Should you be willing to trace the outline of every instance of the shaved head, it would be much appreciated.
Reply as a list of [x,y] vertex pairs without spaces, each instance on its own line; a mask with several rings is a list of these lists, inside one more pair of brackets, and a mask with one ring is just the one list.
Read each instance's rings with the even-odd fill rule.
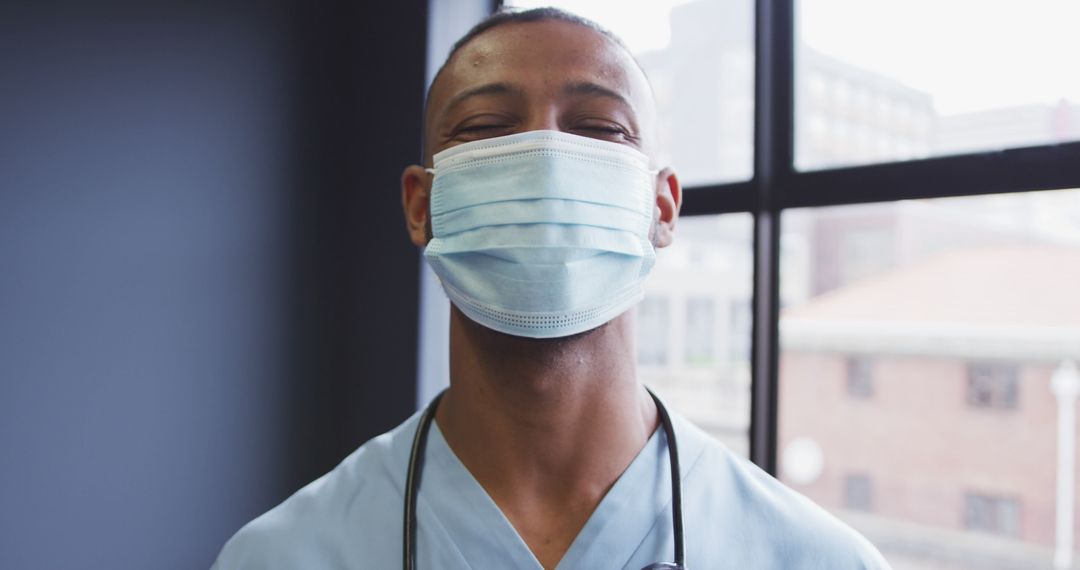
[[554,20],[577,24],[586,27],[604,35],[623,48],[629,50],[619,37],[592,20],[553,7],[546,7],[522,11],[502,10],[486,18],[474,26],[462,37],[454,43],[446,60],[436,74],[432,84],[436,82],[448,62],[453,59],[457,52],[474,38],[488,30],[507,23],[521,23]]

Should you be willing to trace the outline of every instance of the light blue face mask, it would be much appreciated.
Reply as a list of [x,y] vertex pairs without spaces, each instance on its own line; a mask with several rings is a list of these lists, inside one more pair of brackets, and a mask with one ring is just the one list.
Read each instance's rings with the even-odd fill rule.
[[654,174],[645,155],[624,145],[555,131],[533,131],[462,144],[436,154],[430,205],[432,236],[424,254],[454,305],[471,319],[491,329],[511,335],[539,338],[563,337],[591,330],[617,317],[642,298],[642,283],[655,262],[655,251],[648,238],[655,203]]

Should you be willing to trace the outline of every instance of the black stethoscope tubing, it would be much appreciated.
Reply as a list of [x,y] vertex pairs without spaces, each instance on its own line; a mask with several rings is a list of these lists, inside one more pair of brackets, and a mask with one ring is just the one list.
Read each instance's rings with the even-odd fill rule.
[[[423,467],[427,438],[439,403],[445,391],[436,396],[422,414],[412,445],[408,468],[404,506],[403,557],[405,570],[414,570],[416,553],[416,500],[418,495]],[[672,502],[675,563],[654,563],[642,570],[663,569],[685,569],[685,557],[682,506],[681,481],[678,452],[675,435],[670,416],[665,406],[653,392],[647,389],[654,401],[667,439],[671,477],[671,492]]]

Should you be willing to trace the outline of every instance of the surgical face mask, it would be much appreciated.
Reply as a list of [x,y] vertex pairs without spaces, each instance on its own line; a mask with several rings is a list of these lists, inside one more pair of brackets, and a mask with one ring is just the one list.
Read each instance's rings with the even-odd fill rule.
[[649,237],[655,201],[654,174],[645,155],[627,146],[555,131],[533,131],[462,144],[435,154],[430,205],[432,237],[423,253],[455,306],[473,321],[505,334],[536,338],[563,337],[591,330],[617,317],[641,299],[643,282],[654,263],[655,253]]

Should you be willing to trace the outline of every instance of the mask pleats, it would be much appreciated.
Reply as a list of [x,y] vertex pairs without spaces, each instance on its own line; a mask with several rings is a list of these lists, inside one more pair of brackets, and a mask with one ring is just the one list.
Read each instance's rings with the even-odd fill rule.
[[433,237],[424,255],[440,278],[451,301],[470,318],[490,328],[509,334],[541,338],[564,336],[591,329],[621,314],[641,297],[641,284],[656,258],[648,237],[653,211],[653,181],[644,156],[622,145],[549,131],[537,131],[460,145],[436,156],[431,205]]

